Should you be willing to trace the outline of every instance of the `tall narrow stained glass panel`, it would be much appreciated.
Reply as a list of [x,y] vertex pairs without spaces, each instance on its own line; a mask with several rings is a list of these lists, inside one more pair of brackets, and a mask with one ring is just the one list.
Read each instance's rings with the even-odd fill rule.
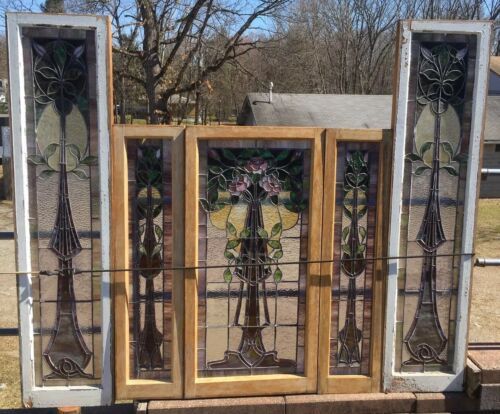
[[336,186],[332,290],[331,308],[330,375],[369,375],[371,362],[370,358],[373,293],[372,287],[375,262],[369,259],[375,258],[375,235],[377,208],[377,197],[379,144],[359,143],[337,143]]
[[32,269],[41,273],[32,279],[33,293],[33,315],[35,354],[35,382],[36,386],[100,384],[102,347],[101,326],[101,273],[90,271],[101,268],[101,244],[100,191],[97,122],[95,31],[40,28],[24,28],[23,33],[24,66],[27,71],[25,78],[25,92],[29,188],[30,194],[29,203]]
[[129,306],[130,346],[130,378],[167,380],[171,378],[172,310],[172,270],[162,270],[172,267],[172,194],[171,141],[148,139],[149,140],[129,139],[127,145],[129,184],[129,215],[130,221],[129,230],[131,251],[130,258],[130,267],[137,270],[131,271],[130,290],[132,299]]
[[460,34],[433,34],[415,33],[412,37],[405,140],[399,254],[397,286],[397,309],[395,317],[394,371],[404,373],[453,373],[455,365],[457,313],[464,260],[470,260],[471,250],[463,252],[464,222],[468,180],[477,178],[469,173],[473,98],[477,60],[477,36]]
[[248,141],[243,145],[227,141],[205,140],[198,143],[199,155],[199,264],[202,268],[198,272],[198,376],[252,375],[276,373],[304,373],[304,339],[306,284],[306,265],[297,262],[307,260],[309,204],[310,143],[300,141]]

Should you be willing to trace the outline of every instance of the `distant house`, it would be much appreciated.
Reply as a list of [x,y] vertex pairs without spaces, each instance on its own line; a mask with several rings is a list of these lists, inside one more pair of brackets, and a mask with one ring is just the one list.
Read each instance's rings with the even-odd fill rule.
[[[328,128],[391,128],[392,95],[357,95],[281,94],[273,93],[272,102],[269,102],[269,93],[250,93],[246,97],[240,114],[238,118],[239,125],[294,126],[312,126]],[[500,168],[500,92],[498,96],[489,95],[487,103],[483,168]],[[500,198],[500,176],[491,176],[483,177],[480,194],[481,198]]]

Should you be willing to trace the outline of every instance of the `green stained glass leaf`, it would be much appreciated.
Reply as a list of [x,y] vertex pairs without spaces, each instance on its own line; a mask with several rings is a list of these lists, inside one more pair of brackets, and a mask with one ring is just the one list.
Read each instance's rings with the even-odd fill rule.
[[345,242],[346,241],[349,234],[350,228],[347,226],[343,229],[342,234],[342,240]]
[[70,172],[72,173],[78,177],[78,178],[83,180],[88,178],[88,176],[86,172],[80,169],[75,169]]
[[282,258],[283,256],[283,252],[280,248],[280,250],[276,250],[273,255],[273,259],[276,259],[277,260]]
[[44,157],[46,160],[52,156],[56,151],[60,144],[54,143],[48,145],[44,152]]
[[219,175],[217,179],[218,181],[219,188],[223,189],[221,190],[226,190],[227,186],[227,183],[225,177],[223,175]]
[[420,154],[422,158],[426,152],[432,147],[433,143],[434,142],[428,141],[423,144],[422,145],[420,149]]
[[423,172],[430,169],[428,166],[420,166],[422,167],[418,167],[415,171],[414,174],[418,176],[422,174],[423,174]]
[[342,247],[342,249],[345,253],[350,254],[351,254],[351,252],[349,246],[347,244],[343,244]]
[[32,155],[27,158],[30,163],[37,165],[42,165],[46,163],[44,158],[42,156],[36,155]]
[[210,206],[209,202],[205,199],[201,199],[199,200],[201,208],[206,212],[210,212]]
[[367,232],[365,228],[361,226],[360,226],[358,230],[360,237],[361,235],[361,237],[363,241],[366,237]]
[[269,237],[267,232],[264,228],[260,228],[260,226],[257,231],[258,234],[261,238],[266,239]]
[[454,167],[450,166],[443,166],[442,169],[443,169],[449,173],[450,175],[454,176],[458,176],[458,172],[457,171]]
[[357,249],[357,253],[363,253],[365,251],[366,247],[367,246],[363,244],[359,244],[361,245],[358,245]]
[[406,159],[410,160],[411,162],[422,161],[422,159],[419,155],[412,153],[406,155]]
[[157,236],[158,240],[161,240],[163,235],[163,231],[161,227],[157,225],[156,224],[154,228],[155,232],[156,236]]
[[226,246],[226,250],[234,249],[236,247],[240,244],[240,241],[238,239],[234,239],[227,242]]
[[98,157],[94,156],[87,156],[80,161],[80,164],[91,166],[97,165],[98,159]]
[[285,160],[288,156],[289,156],[290,152],[289,150],[283,150],[275,158],[277,162]]
[[273,277],[275,282],[277,283],[281,281],[282,280],[283,274],[279,267],[277,267],[274,273]]
[[42,179],[46,179],[52,176],[56,171],[47,169],[42,171],[39,176]]
[[55,60],[59,67],[63,69],[66,59],[66,49],[63,44],[60,44],[55,48],[54,53]]
[[240,233],[239,237],[242,239],[248,238],[250,236],[251,232],[252,231],[248,228],[244,228]]
[[281,249],[282,247],[280,241],[276,240],[268,240],[268,245],[274,249]]
[[448,142],[444,141],[446,142],[442,142],[441,144],[445,151],[449,154],[450,158],[453,158],[454,152],[452,145]]
[[227,250],[224,253],[224,257],[225,255],[226,259],[230,260],[234,260],[235,258],[234,254],[231,252]]
[[271,237],[273,237],[279,234],[282,230],[282,226],[281,222],[277,222],[272,228],[271,231]]
[[223,156],[227,159],[232,161],[236,161],[236,157],[233,153],[233,152],[227,149],[223,148],[222,150]]
[[226,229],[229,234],[233,236],[235,236],[237,235],[237,231],[235,226],[230,222],[228,221],[226,224]]
[[75,144],[67,144],[66,147],[71,154],[78,160],[80,160],[81,157],[80,150]]
[[232,273],[230,269],[228,268],[227,267],[224,271],[223,276],[224,280],[226,283],[230,283],[232,280]]

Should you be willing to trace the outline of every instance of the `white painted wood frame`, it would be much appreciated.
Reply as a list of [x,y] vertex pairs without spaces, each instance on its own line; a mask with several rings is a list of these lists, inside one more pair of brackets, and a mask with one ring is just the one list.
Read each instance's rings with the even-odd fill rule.
[[[398,257],[400,249],[401,206],[402,202],[409,91],[412,36],[417,33],[456,34],[476,35],[477,39],[477,46],[472,106],[471,126],[465,194],[461,254],[473,252],[474,231],[478,190],[478,181],[480,170],[480,160],[487,90],[491,32],[491,23],[483,21],[413,21],[409,20],[400,22],[398,48],[399,58],[395,67],[397,73],[395,79],[393,116],[394,150],[388,256]],[[463,389],[467,344],[470,294],[473,259],[470,255],[461,256],[458,292],[454,359],[451,373],[434,372],[430,373],[395,372],[395,346],[396,334],[398,259],[392,259],[388,261],[386,320],[383,387],[385,391],[420,391],[425,392],[458,391]]]
[[24,273],[18,276],[20,338],[23,402],[26,406],[41,407],[76,405],[83,406],[105,405],[111,403],[112,393],[111,360],[112,354],[110,276],[108,272],[102,272],[101,295],[102,369],[101,386],[36,386],[34,376],[33,299],[32,295],[29,217],[29,198],[27,158],[27,141],[24,78],[25,74],[22,44],[22,28],[27,27],[58,27],[95,30],[96,48],[97,129],[99,148],[100,199],[101,235],[101,267],[108,270],[110,265],[109,206],[109,181],[110,159],[109,143],[110,129],[109,95],[112,89],[108,82],[111,67],[110,54],[109,18],[101,16],[64,15],[53,15],[18,13],[7,13],[8,50],[9,66],[11,126],[13,149],[17,270]]

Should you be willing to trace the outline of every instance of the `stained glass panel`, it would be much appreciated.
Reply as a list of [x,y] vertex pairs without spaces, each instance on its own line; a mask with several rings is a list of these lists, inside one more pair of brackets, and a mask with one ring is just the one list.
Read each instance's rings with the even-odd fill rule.
[[453,365],[457,298],[461,245],[466,176],[467,172],[474,70],[476,57],[476,36],[454,35],[433,35],[415,34],[412,44],[412,53],[407,126],[405,171],[404,175],[400,255],[409,257],[399,262],[398,276],[398,309],[396,317],[396,349],[395,370],[405,372],[450,371]]
[[307,260],[309,200],[310,148],[308,142],[292,141],[256,141],[244,144],[213,140],[199,142],[200,197],[199,220],[199,266],[207,267],[198,271],[198,376],[249,375],[276,373],[302,373],[304,369],[304,345],[306,266],[298,261]]
[[131,252],[130,259],[130,268],[139,269],[131,272],[130,289],[132,296],[130,303],[130,377],[148,379],[169,379],[171,374],[172,314],[172,271],[163,269],[172,267],[172,193],[171,142],[167,140],[159,140],[149,139],[145,141],[128,139],[127,144],[127,152],[129,171],[129,211],[130,223],[129,228]]
[[95,34],[94,30],[78,30],[38,29],[25,28],[23,32],[24,63],[29,73],[25,76],[28,165],[30,196],[30,221],[32,260],[32,270],[41,272],[39,277],[33,277],[33,298],[35,358],[35,385],[71,385],[99,383],[101,372],[100,285],[101,274],[90,271],[101,268],[100,221],[100,209],[97,137],[96,131]]
[[355,143],[338,143],[337,148],[335,217],[333,258],[332,299],[331,303],[332,311],[330,349],[330,375],[345,374],[370,375],[370,358],[373,293],[372,285],[375,262],[369,259],[375,258],[374,245],[376,221],[379,144]]

